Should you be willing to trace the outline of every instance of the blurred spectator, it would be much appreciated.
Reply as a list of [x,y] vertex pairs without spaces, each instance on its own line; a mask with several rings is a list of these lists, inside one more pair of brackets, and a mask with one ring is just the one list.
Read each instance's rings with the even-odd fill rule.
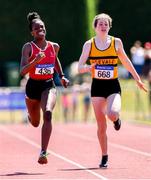
[[151,114],[151,69],[148,74],[148,78],[149,88],[149,111]]
[[[20,82],[20,86],[25,92],[25,87],[29,77],[29,74],[27,74],[24,76],[23,77]],[[23,119],[23,123],[26,123],[24,124],[28,123],[28,117],[27,119],[28,115],[27,111],[25,108],[22,112]]]
[[151,69],[151,43],[150,42],[146,42],[144,45],[144,48],[145,52],[144,50],[145,55],[144,53],[145,61],[143,71],[143,75],[146,79],[148,76],[148,74]]
[[144,47],[143,49],[141,41],[137,40],[134,44],[132,48],[130,49],[131,57],[132,62],[136,70],[139,75],[142,75],[142,71],[144,64],[144,60],[145,62],[144,57]]
[[85,84],[84,82],[81,86],[81,89],[83,93],[83,97],[82,101],[83,99],[83,104],[84,110],[82,114],[83,114],[83,118],[84,122],[87,122],[88,121],[88,117],[90,109],[91,100],[90,95],[90,85],[91,87],[90,83],[85,82]]
[[72,120],[75,121],[75,117],[77,109],[78,103],[78,94],[80,90],[80,85],[78,84],[74,84],[72,87],[72,95],[71,93],[72,97],[71,96],[72,103]]
[[69,116],[68,118],[70,106],[70,101],[69,96],[67,91],[63,91],[61,96],[61,100],[63,111],[64,121],[67,122],[68,122],[68,120]]

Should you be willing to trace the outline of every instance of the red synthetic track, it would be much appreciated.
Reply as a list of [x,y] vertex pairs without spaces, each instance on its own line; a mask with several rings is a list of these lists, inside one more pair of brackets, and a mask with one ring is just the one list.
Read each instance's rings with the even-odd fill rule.
[[67,124],[54,124],[51,138],[48,149],[50,154],[48,157],[49,163],[46,165],[38,165],[37,160],[40,149],[40,134],[41,128],[34,128],[29,125],[0,125],[0,179],[151,179],[151,127],[147,127],[147,126],[123,123],[120,131],[116,132],[110,122],[108,125],[109,157],[109,166],[106,170],[97,168],[100,160],[101,153],[96,135],[96,124],[69,123]]

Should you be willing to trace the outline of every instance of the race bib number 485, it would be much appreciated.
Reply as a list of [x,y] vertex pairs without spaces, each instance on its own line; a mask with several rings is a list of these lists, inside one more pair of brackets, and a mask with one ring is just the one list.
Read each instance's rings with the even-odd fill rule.
[[114,76],[114,67],[112,66],[101,66],[97,65],[94,70],[94,78],[101,79],[112,79]]
[[52,64],[39,64],[36,66],[35,73],[35,74],[40,75],[44,75],[53,74],[54,72],[54,65]]

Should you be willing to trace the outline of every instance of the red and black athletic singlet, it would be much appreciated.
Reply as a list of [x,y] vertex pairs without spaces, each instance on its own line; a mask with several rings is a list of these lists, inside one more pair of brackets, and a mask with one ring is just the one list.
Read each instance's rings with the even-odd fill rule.
[[32,49],[31,53],[31,57],[29,58],[29,62],[33,60],[39,52],[44,52],[45,56],[39,63],[37,63],[35,67],[31,69],[31,72],[30,70],[29,75],[31,79],[40,80],[46,80],[52,78],[53,78],[54,68],[56,58],[56,54],[53,46],[51,42],[47,41],[47,44],[44,50],[40,49],[34,42],[30,42],[31,47]]

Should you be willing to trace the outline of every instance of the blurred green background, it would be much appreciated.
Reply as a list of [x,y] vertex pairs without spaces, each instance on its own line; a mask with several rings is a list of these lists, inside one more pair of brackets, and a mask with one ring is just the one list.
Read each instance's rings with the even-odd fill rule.
[[[47,39],[58,43],[61,47],[59,55],[62,64],[64,69],[65,69],[74,61],[78,60],[82,49],[83,43],[88,39],[94,34],[92,27],[92,20],[96,14],[104,12],[110,14],[113,19],[113,26],[110,33],[115,36],[120,37],[123,41],[126,51],[129,55],[129,48],[133,45],[134,41],[138,39],[143,42],[149,41],[150,39],[151,28],[149,18],[151,17],[151,13],[150,9],[151,5],[151,0],[132,0],[123,1],[119,0],[114,1],[110,0],[48,0],[41,1],[39,0],[28,0],[24,1],[18,0],[6,0],[4,1],[0,1],[0,22],[1,26],[0,31],[0,86],[13,86],[19,85],[19,80],[20,76],[14,73],[14,69],[18,70],[19,65],[20,61],[21,51],[23,44],[33,39],[31,38],[26,17],[29,12],[36,11],[40,14],[42,18],[46,25],[47,31]],[[12,78],[10,81],[10,77]]]
[[[0,1],[0,22],[1,26],[0,31],[0,87],[20,86],[20,81],[19,68],[22,48],[25,43],[32,40],[28,26],[27,17],[27,13],[34,11],[38,12],[45,23],[47,32],[47,39],[59,43],[60,47],[59,58],[65,72],[73,62],[78,61],[84,42],[93,36],[94,32],[92,28],[92,21],[95,15],[103,12],[109,14],[113,19],[113,26],[110,32],[111,35],[116,36],[122,39],[126,52],[130,57],[129,51],[131,47],[136,40],[140,40],[143,44],[147,41],[151,41],[151,27],[150,23],[151,11],[150,9],[151,5],[151,0],[128,0],[126,1],[116,0],[117,1],[109,0],[46,0],[42,1],[38,0],[28,0],[24,1],[18,0],[7,0],[3,1]],[[120,80],[123,88],[123,103],[122,118],[127,119],[136,119],[145,120],[149,118],[148,93],[144,94],[144,92],[138,92],[136,88],[134,80],[128,79],[130,80]],[[54,118],[60,120],[56,111],[60,108],[60,97],[59,95],[56,109],[55,110]],[[82,103],[80,103],[78,115],[80,120],[82,120],[82,115],[80,110],[82,109]],[[9,118],[17,112],[9,113],[4,112],[4,116]],[[89,117],[90,121],[94,119],[93,112]],[[20,117],[19,115],[15,115],[15,117]],[[145,85],[149,85],[147,81]],[[81,95],[78,96],[81,100]],[[2,111],[1,116],[2,118]]]

